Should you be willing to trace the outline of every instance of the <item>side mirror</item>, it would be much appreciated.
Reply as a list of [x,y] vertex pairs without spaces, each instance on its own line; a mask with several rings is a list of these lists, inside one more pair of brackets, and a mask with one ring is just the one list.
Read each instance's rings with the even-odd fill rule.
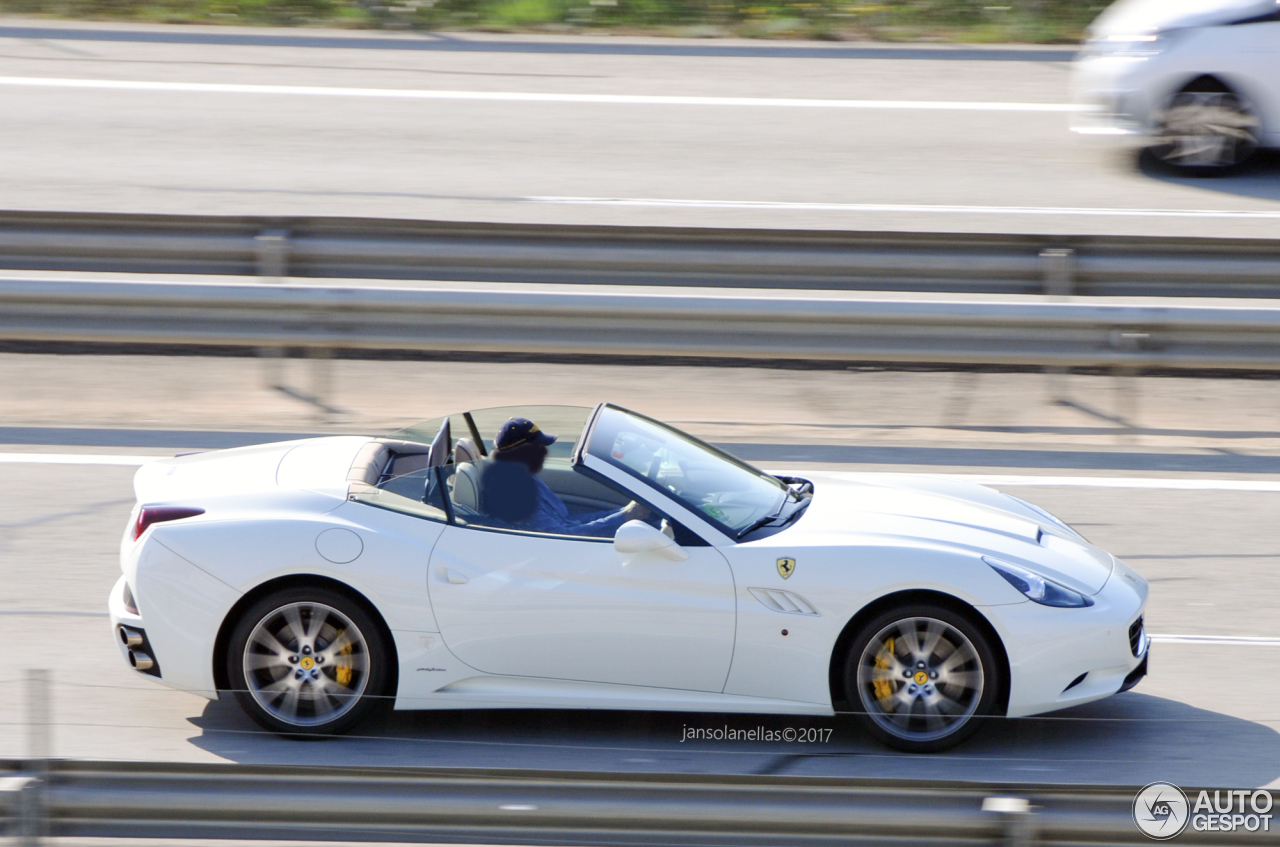
[[624,554],[631,554],[651,552],[662,558],[672,561],[686,561],[689,557],[689,553],[681,547],[669,536],[647,524],[637,520],[625,522],[617,531],[614,538],[614,547],[617,552]]

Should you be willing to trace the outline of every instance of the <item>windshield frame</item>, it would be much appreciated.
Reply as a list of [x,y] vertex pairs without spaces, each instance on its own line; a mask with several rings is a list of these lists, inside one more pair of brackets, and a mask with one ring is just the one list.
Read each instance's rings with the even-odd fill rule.
[[778,514],[794,494],[793,489],[780,479],[690,434],[671,425],[612,403],[601,403],[591,415],[575,449],[572,459],[572,465],[583,464],[588,458],[622,474],[633,484],[638,481],[690,515],[696,515],[698,519],[735,544],[745,540],[740,531],[699,510],[695,510],[665,487],[625,466],[601,458],[588,451],[600,418],[605,410],[612,410],[667,431],[731,465],[777,485],[780,496],[769,514]]

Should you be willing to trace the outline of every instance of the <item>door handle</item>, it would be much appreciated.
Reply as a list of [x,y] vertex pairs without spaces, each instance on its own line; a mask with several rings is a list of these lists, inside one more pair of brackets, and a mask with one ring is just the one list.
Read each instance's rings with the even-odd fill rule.
[[453,569],[445,567],[441,569],[443,577],[451,584],[460,585],[465,584],[469,582],[469,577]]

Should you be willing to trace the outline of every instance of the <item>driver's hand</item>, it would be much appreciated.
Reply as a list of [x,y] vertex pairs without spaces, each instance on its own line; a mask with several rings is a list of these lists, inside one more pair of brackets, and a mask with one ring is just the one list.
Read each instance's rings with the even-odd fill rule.
[[631,520],[647,521],[653,513],[647,507],[633,500],[627,506],[622,509],[622,514],[626,516]]

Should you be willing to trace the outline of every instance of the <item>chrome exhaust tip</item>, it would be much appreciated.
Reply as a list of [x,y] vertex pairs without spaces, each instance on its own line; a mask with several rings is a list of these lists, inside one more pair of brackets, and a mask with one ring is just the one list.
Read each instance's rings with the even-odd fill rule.
[[144,640],[143,634],[137,630],[128,627],[121,624],[118,628],[118,633],[122,642],[126,647],[133,648],[141,645]]
[[130,650],[128,655],[131,666],[136,670],[141,671],[146,671],[151,670],[154,666],[154,660],[148,655],[139,651]]

